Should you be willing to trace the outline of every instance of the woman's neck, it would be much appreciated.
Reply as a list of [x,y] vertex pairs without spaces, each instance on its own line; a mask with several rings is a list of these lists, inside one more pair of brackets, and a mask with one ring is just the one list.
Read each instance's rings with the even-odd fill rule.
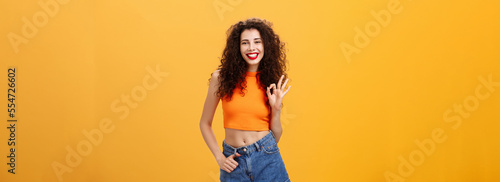
[[258,70],[258,65],[249,65],[247,71],[248,72],[257,72]]

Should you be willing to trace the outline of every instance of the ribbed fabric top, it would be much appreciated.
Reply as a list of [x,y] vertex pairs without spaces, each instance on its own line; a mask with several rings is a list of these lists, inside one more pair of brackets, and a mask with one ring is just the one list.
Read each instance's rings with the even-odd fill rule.
[[224,99],[222,99],[222,104],[224,123],[224,128],[229,128],[241,130],[260,131],[264,131],[269,130],[270,110],[266,104],[266,94],[264,89],[260,89],[257,83],[257,78],[256,76],[258,72],[246,72],[246,90],[244,91],[245,95],[243,97],[240,93],[241,89],[237,87],[233,91],[233,95],[231,101],[228,102]]
[[248,72],[247,70],[246,75],[247,76],[252,77],[256,77],[256,76],[258,72]]

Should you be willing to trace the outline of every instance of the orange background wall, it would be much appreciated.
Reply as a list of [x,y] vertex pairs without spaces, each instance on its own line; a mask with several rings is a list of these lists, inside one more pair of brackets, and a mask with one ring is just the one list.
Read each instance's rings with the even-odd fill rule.
[[[203,140],[198,126],[211,72],[216,69],[225,41],[225,32],[232,23],[251,17],[260,17],[273,21],[275,30],[287,44],[291,90],[285,97],[282,118],[284,133],[279,146],[292,181],[470,181],[500,181],[500,145],[499,139],[500,103],[500,1],[409,1],[405,0],[345,1],[218,0],[192,1],[125,0],[121,1],[43,0],[0,1],[0,55],[2,70],[0,76],[1,113],[0,144],[0,181],[218,181],[218,165]],[[9,138],[7,104],[7,71],[9,67],[16,67],[16,174],[8,173]],[[214,120],[214,128],[219,144],[223,138],[222,111],[219,104]]]

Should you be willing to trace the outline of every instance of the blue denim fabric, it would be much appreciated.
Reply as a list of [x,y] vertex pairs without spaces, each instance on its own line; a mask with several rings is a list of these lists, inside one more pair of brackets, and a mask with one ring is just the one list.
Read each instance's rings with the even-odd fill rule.
[[261,139],[254,143],[246,146],[235,148],[229,145],[223,141],[223,153],[226,158],[236,152],[242,156],[234,158],[238,165],[230,174],[220,168],[220,178],[221,182],[231,182],[235,181],[240,182],[289,182],[290,180],[283,161],[277,144],[274,135],[271,130],[271,132]]

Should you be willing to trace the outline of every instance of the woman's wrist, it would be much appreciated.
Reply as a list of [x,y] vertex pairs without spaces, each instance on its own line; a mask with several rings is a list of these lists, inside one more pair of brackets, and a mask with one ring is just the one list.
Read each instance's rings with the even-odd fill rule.
[[271,113],[273,117],[274,116],[280,116],[281,112],[281,109],[274,109],[274,107],[271,111],[273,112]]
[[219,162],[220,161],[226,157],[221,153],[223,152],[216,154],[215,158],[217,162],[218,164]]

